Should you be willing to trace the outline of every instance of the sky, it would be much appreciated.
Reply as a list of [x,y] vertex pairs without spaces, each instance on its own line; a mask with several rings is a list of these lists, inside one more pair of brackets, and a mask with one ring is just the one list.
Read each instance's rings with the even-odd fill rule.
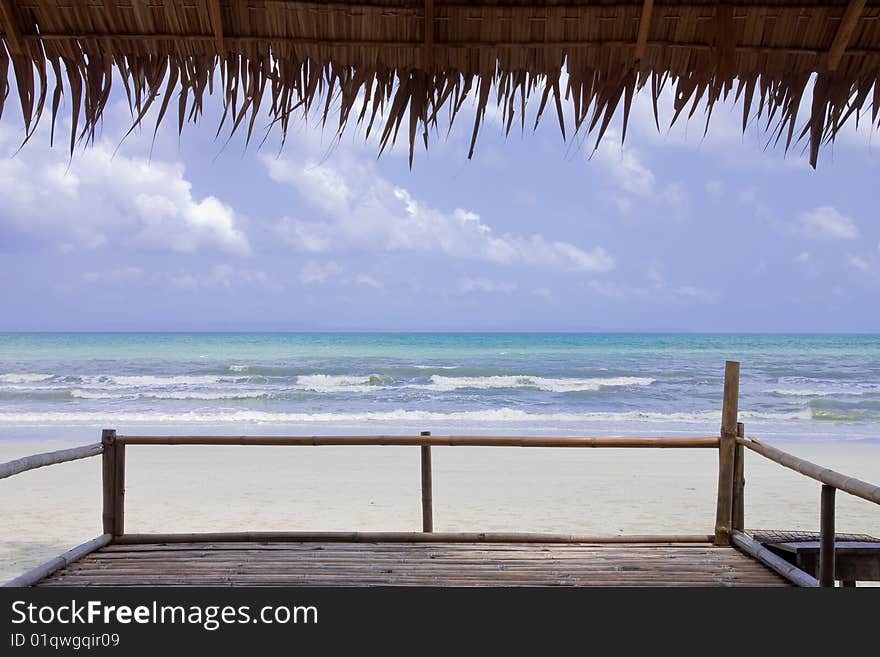
[[152,143],[152,125],[122,140],[132,120],[118,84],[95,144],[69,155],[63,140],[50,149],[47,124],[19,151],[24,129],[13,97],[0,123],[0,331],[521,331],[880,332],[880,228],[876,206],[880,154],[868,122],[845,130],[812,170],[800,150],[765,149],[766,137],[754,121],[743,136],[739,105],[716,105],[707,137],[700,116],[666,130],[672,112],[668,97],[660,100],[661,132],[655,127],[648,93],[636,98],[625,145],[621,145],[619,115],[595,154],[591,142],[564,142],[552,114],[536,129],[504,135],[499,112],[490,107],[472,161],[467,159],[471,117],[459,116],[450,134],[436,134],[427,153],[418,149],[410,171],[405,143],[378,157],[378,146],[353,129],[339,140],[316,119],[297,123],[281,150],[277,134],[246,146],[242,136],[214,138],[220,114],[219,98],[209,103],[201,124],[186,126],[180,140],[174,118],[163,123]]

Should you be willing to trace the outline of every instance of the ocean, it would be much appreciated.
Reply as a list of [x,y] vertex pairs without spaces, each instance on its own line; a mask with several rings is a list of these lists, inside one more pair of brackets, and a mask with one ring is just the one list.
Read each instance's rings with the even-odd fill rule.
[[880,335],[565,334],[333,333],[253,334],[239,333],[21,333],[0,335],[0,439],[96,437],[103,426],[127,433],[154,431],[165,433],[405,433],[409,432],[604,435],[704,435],[718,432],[725,359],[741,361],[740,417],[748,435],[769,439],[848,441],[880,440]]

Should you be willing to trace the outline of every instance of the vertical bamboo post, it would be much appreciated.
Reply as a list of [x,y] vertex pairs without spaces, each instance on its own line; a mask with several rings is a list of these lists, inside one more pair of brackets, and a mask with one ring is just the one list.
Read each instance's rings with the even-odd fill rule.
[[726,361],[725,370],[721,430],[719,446],[719,469],[715,532],[714,543],[720,546],[730,546],[730,535],[732,523],[733,489],[738,406],[739,371],[740,363],[735,361]]
[[102,520],[103,534],[114,534],[115,528],[115,495],[116,449],[116,430],[106,429],[102,431],[102,443],[103,447],[102,460],[102,499],[103,503],[102,514]]
[[125,445],[117,443],[115,446],[115,464],[114,487],[114,527],[113,536],[120,536],[124,534],[124,519],[125,471]]
[[835,497],[836,489],[832,486],[823,483],[821,491],[819,574],[820,587],[834,587],[835,583]]
[[[422,531],[428,533],[433,532],[432,488],[431,445],[422,445],[420,449],[421,451],[421,478],[422,500]],[[420,436],[431,436],[429,431],[423,431]]]
[[[745,484],[744,475],[744,446],[737,443],[734,452],[734,475],[733,494],[732,525],[733,529],[740,532],[744,532],[744,488]],[[745,438],[744,424],[738,421],[737,426],[737,438]]]

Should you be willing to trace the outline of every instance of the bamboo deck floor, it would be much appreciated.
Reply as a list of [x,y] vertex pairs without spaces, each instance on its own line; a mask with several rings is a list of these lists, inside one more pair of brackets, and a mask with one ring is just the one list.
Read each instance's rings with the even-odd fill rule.
[[787,581],[760,563],[731,548],[715,547],[707,543],[685,544],[601,544],[420,543],[268,542],[264,543],[204,542],[196,543],[109,545],[41,580],[39,587],[91,586],[467,586],[787,586]]

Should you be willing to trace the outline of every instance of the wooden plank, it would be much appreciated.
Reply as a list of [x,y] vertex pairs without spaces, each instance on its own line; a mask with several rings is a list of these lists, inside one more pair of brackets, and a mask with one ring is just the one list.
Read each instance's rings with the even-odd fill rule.
[[827,54],[825,68],[829,71],[837,71],[845,51],[851,39],[866,4],[866,0],[850,0],[848,5],[839,25]]
[[752,438],[740,441],[745,447],[781,465],[822,483],[833,487],[876,504],[880,504],[880,487],[858,479],[844,475],[830,469],[817,465]]
[[101,443],[96,443],[67,449],[31,455],[0,464],[0,479],[10,477],[34,469],[51,465],[87,458],[101,454],[103,447]]
[[23,39],[21,31],[17,24],[10,0],[0,0],[0,16],[2,16],[2,21],[5,33],[5,38],[11,54],[23,54]]
[[805,587],[818,587],[820,583],[816,579],[767,549],[742,532],[734,531],[731,535],[731,542],[733,546],[764,564],[785,578],[798,586]]
[[636,63],[640,62],[645,53],[653,10],[654,0],[644,0],[642,7],[639,24],[637,39],[633,55],[633,58]]
[[395,446],[472,446],[495,447],[547,447],[570,448],[718,448],[719,437],[631,437],[609,436],[600,437],[516,436],[463,436],[355,435],[321,436],[139,436],[118,435],[116,439],[118,444],[137,445],[213,445],[218,446],[235,445],[272,446],[364,446],[368,445]]
[[[834,567],[834,580],[839,581],[880,581],[880,543],[861,541],[842,541],[838,534],[834,543],[835,562]],[[791,555],[795,563],[802,570],[815,576],[819,575],[820,541],[805,541],[801,542],[771,544],[769,549]]]
[[738,406],[739,374],[739,363],[735,361],[726,361],[725,366],[721,431],[719,446],[719,464],[718,491],[716,508],[715,541],[717,545],[729,545],[732,520],[734,468]]
[[319,541],[331,541],[355,543],[390,542],[415,543],[429,542],[434,543],[651,543],[663,542],[702,543],[712,539],[706,535],[670,535],[588,536],[534,533],[450,533],[392,532],[221,532],[215,533],[163,534],[127,534],[117,537],[116,544],[123,545],[150,543],[182,543],[260,541],[292,541],[296,542]]
[[112,539],[111,534],[103,534],[66,552],[62,555],[44,563],[19,576],[5,583],[3,587],[23,587],[30,586],[48,577],[57,571],[73,564],[87,555],[109,544]]
[[116,430],[106,429],[102,431],[102,445],[103,449],[102,466],[102,515],[103,533],[114,535],[116,525],[115,520],[116,503],[115,498],[115,484],[116,462],[115,454],[116,446]]
[[820,533],[819,566],[819,582],[822,587],[835,587],[835,488],[823,483],[821,491]]
[[557,545],[424,543],[420,544],[290,543],[264,553],[238,544],[201,544],[201,550],[177,552],[159,544],[128,546],[115,544],[71,565],[40,584],[47,586],[220,586],[243,585],[354,586],[499,586],[768,586],[787,585],[785,580],[763,565],[730,548],[650,545],[639,547],[628,545]]

